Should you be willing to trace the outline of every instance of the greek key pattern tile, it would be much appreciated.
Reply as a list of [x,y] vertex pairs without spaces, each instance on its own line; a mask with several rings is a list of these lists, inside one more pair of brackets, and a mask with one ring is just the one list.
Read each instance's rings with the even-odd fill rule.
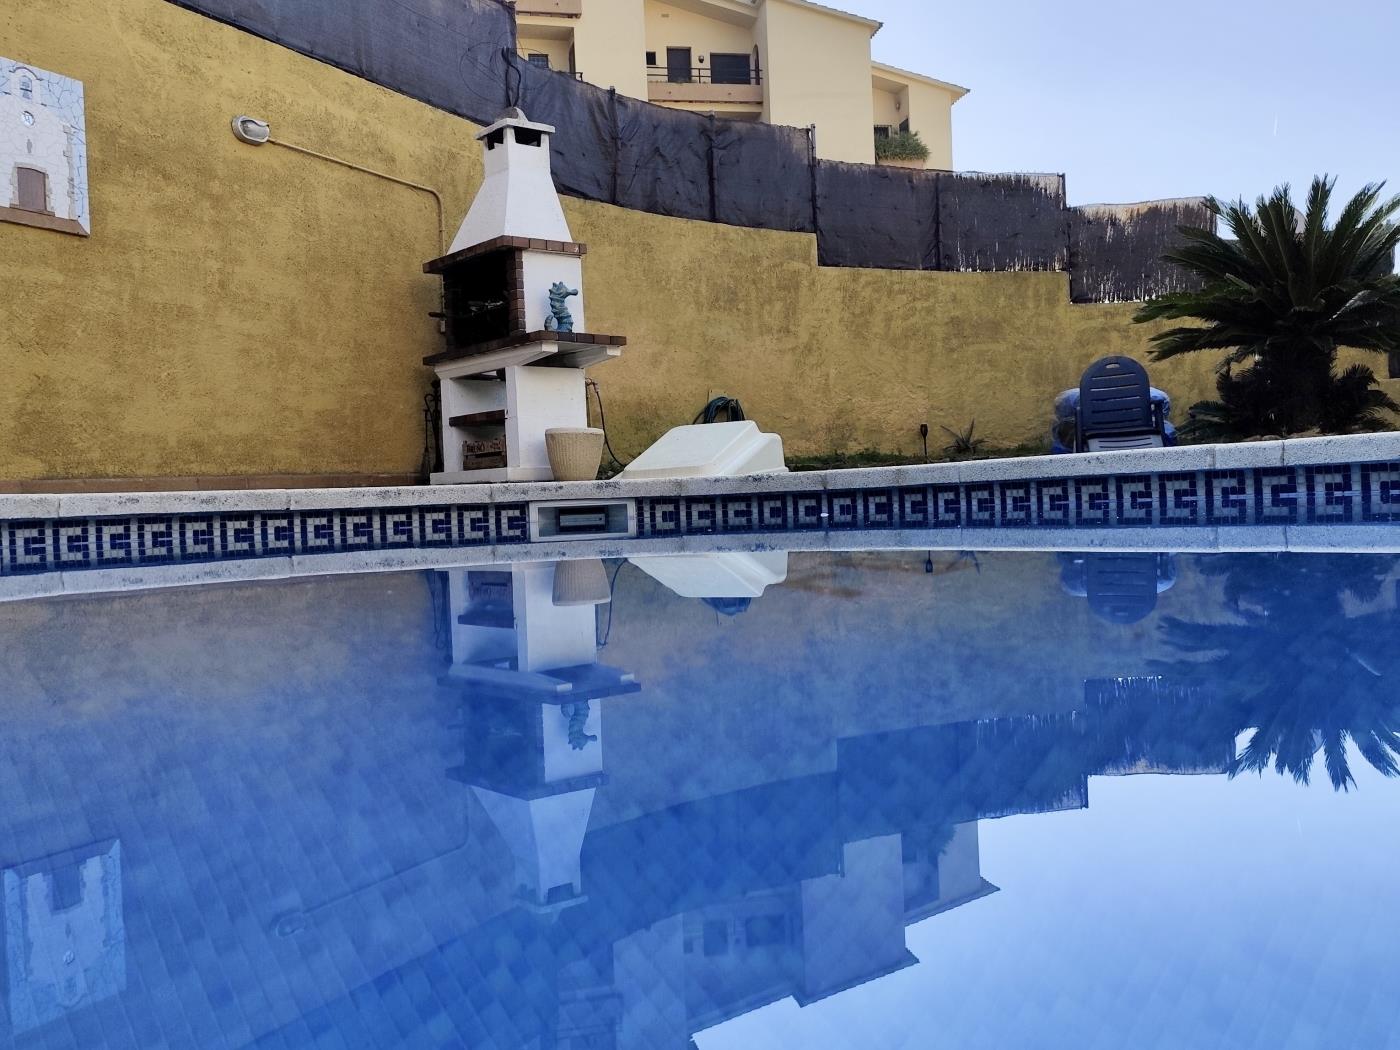
[[648,499],[638,501],[639,534],[654,537],[732,533],[778,533],[811,530],[934,530],[942,528],[1087,528],[1400,523],[1400,462],[1349,465],[1248,468],[1124,475],[969,482],[965,484]]
[[7,575],[347,552],[440,547],[474,547],[528,543],[528,505],[521,504],[370,508],[342,510],[236,512],[116,517],[0,521],[0,574]]
[[[1265,467],[1163,473],[967,482],[963,484],[743,493],[637,499],[637,535],[659,537],[867,530],[1026,529],[1400,523],[1400,466],[1399,462]],[[487,546],[530,543],[528,503],[285,511],[231,512],[0,521],[0,575],[414,548]]]

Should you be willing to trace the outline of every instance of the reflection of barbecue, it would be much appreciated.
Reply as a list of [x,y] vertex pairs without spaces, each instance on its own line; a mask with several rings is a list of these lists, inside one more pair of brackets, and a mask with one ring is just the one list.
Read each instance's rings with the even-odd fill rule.
[[584,750],[590,743],[598,741],[599,736],[586,733],[586,727],[591,714],[589,701],[585,700],[574,704],[566,703],[561,706],[561,711],[568,723],[568,739],[572,749],[578,751]]

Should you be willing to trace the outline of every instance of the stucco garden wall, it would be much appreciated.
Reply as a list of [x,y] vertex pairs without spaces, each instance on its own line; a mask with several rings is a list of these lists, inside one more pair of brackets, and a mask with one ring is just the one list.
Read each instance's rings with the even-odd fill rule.
[[[0,484],[67,479],[282,475],[412,475],[425,444],[421,404],[431,376],[419,361],[437,347],[435,282],[419,269],[439,252],[434,201],[422,193],[277,147],[243,146],[229,133],[229,118],[243,112],[269,120],[277,137],[436,188],[443,195],[449,237],[481,177],[473,124],[160,0],[96,6],[81,0],[55,0],[0,11],[4,54],[85,81],[92,209],[91,238],[0,224]],[[1143,354],[1147,333],[1130,325],[1131,306],[1071,306],[1065,274],[904,272],[818,268],[814,237],[671,219],[567,199],[575,239],[586,242],[590,328],[630,336],[624,360],[597,369],[616,450],[633,455],[671,425],[688,422],[713,393],[740,397],[752,418],[783,434],[792,455],[856,449],[916,450],[919,423],[960,428],[976,418],[978,434],[1005,448],[1044,435],[1052,396],[1103,353]],[[1154,367],[1154,380],[1186,405],[1209,392],[1210,363]]]

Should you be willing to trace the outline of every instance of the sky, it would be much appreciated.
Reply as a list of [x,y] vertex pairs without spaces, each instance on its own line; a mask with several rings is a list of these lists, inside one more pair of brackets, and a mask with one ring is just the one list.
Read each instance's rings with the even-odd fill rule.
[[1172,0],[986,0],[951,4],[942,0],[846,0],[838,5],[886,23],[871,44],[874,59],[971,88],[954,109],[954,161],[959,170],[1060,172],[1066,174],[1070,204],[1113,203],[1205,194],[1252,199],[1286,181],[1300,197],[1314,174],[1337,175],[1339,192],[1349,194],[1368,182],[1388,181],[1391,192],[1400,193],[1400,0]]

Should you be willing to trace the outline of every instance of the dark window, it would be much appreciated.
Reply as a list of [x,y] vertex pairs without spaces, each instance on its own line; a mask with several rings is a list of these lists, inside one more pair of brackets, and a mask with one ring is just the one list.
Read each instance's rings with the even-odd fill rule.
[[17,168],[18,193],[17,208],[24,210],[44,213],[48,212],[47,177],[45,173],[36,169],[21,166]]
[[747,54],[735,54],[713,53],[711,57],[711,81],[717,84],[751,84],[751,57]]
[[729,927],[727,921],[704,921],[702,930],[703,944],[703,952],[706,957],[711,957],[727,954],[729,950]]
[[51,907],[54,912],[66,911],[81,904],[83,899],[82,870],[80,865],[75,864],[59,869],[51,874]]
[[657,51],[647,51],[645,54],[645,59],[647,67],[655,67],[657,64]]
[[749,947],[758,947],[776,945],[786,943],[788,937],[786,916],[782,915],[754,916],[745,920],[745,941]]
[[1388,355],[1388,378],[1393,379],[1400,379],[1400,352],[1390,352]]
[[32,100],[33,96],[33,87],[32,80],[27,77],[21,77],[19,83],[21,98],[28,100]]
[[888,139],[891,134],[891,127],[887,125],[876,125],[874,128],[874,135],[876,139]]
[[548,54],[538,53],[530,53],[527,58],[531,65],[546,69],[550,69],[550,59]]
[[692,83],[692,50],[688,48],[667,48],[667,80],[672,83]]
[[911,129],[910,122],[907,117],[899,126],[899,131],[902,133],[909,133]]

